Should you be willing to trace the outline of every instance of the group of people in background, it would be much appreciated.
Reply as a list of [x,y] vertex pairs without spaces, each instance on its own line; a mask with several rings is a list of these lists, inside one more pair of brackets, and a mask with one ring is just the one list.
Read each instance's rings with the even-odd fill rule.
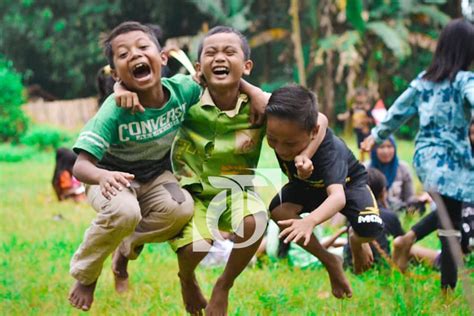
[[[198,48],[197,77],[205,82],[204,89],[191,76],[177,75],[166,79],[162,72],[168,61],[151,27],[135,22],[124,22],[111,31],[103,43],[109,67],[100,70],[119,82],[112,85],[115,94],[105,98],[98,113],[82,130],[72,151],[58,149],[53,185],[59,199],[84,195],[98,213],[71,261],[71,274],[76,280],[69,294],[70,305],[83,310],[91,309],[97,282],[106,258],[112,254],[112,269],[117,293],[128,290],[128,262],[138,258],[146,243],[168,242],[177,254],[179,271],[178,278],[186,311],[192,314],[224,315],[227,311],[228,297],[235,280],[251,261],[264,239],[263,234],[253,237],[260,227],[266,228],[269,216],[279,228],[277,235],[280,256],[291,253],[291,244],[296,244],[320,262],[327,270],[333,295],[338,298],[350,297],[354,294],[343,269],[342,256],[355,273],[363,273],[381,258],[380,250],[392,257],[403,272],[411,257],[427,261],[441,270],[441,285],[444,290],[456,287],[457,267],[450,253],[448,238],[462,238],[465,252],[473,247],[474,160],[473,153],[474,74],[468,70],[474,58],[474,26],[458,18],[443,28],[431,66],[411,82],[409,87],[390,108],[384,120],[373,129],[367,90],[358,88],[353,109],[340,116],[341,121],[352,118],[360,148],[370,153],[370,159],[365,166],[357,160],[344,142],[327,127],[327,120],[318,110],[317,96],[302,86],[290,85],[276,90],[270,96],[242,79],[251,72],[253,66],[247,41],[241,33],[229,27],[216,27],[205,35]],[[257,167],[264,135],[275,153],[282,171],[290,180],[273,199],[269,207],[246,191],[223,196],[210,179],[224,175],[254,175],[250,170]],[[436,218],[440,208],[427,192],[416,196],[408,165],[398,158],[395,141],[390,135],[408,119],[417,115],[420,119],[420,129],[415,142],[414,167],[425,189],[434,196],[440,196],[451,221],[451,228]],[[231,246],[225,259],[225,267],[215,284],[209,301],[204,297],[194,271],[210,251],[214,240],[222,241],[221,231],[230,232]],[[431,212],[406,233],[397,216],[404,210],[423,210],[428,202]],[[320,225],[337,214],[344,214],[348,224],[323,240]],[[437,229],[441,243],[441,253],[414,244]],[[85,192],[72,190],[77,179],[86,184]],[[230,205],[236,198],[245,202],[241,208]],[[233,234],[236,221],[242,234]],[[209,219],[215,220],[216,227],[208,227]],[[340,238],[347,232],[347,243]],[[391,248],[390,235],[395,238]],[[342,245],[344,250],[333,250]]]

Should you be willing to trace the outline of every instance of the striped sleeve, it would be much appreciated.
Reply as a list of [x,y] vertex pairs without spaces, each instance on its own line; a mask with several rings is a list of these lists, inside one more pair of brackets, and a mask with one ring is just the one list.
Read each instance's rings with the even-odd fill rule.
[[102,111],[102,108],[85,126],[80,133],[72,149],[77,153],[81,151],[85,151],[99,160],[101,160],[109,148],[111,143],[114,143],[114,139],[116,139],[116,133],[117,129],[116,125],[116,121],[111,114],[110,111]]

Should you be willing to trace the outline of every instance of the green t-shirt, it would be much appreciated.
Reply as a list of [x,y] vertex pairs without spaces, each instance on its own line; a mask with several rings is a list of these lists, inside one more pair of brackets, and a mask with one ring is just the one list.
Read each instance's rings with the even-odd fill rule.
[[177,75],[171,78],[162,78],[163,88],[169,91],[169,100],[162,108],[146,108],[145,112],[132,114],[129,110],[118,107],[115,102],[113,94],[108,97],[98,112],[86,125],[81,132],[73,148],[76,153],[84,150],[99,160],[98,166],[108,170],[127,172],[135,175],[135,179],[141,182],[146,182],[159,175],[166,170],[170,170],[170,149],[175,136],[184,119],[186,113],[192,104],[198,103],[202,88],[189,76]]
[[172,152],[173,169],[180,181],[181,185],[186,187],[191,192],[198,193],[202,196],[214,196],[222,190],[211,185],[208,180],[208,176],[237,175],[250,175],[254,173],[249,168],[256,168],[257,166],[265,131],[263,126],[259,127],[252,126],[249,122],[249,103],[246,95],[241,94],[234,110],[228,111],[222,111],[214,104],[207,89],[205,90],[199,103],[191,107],[179,132]]

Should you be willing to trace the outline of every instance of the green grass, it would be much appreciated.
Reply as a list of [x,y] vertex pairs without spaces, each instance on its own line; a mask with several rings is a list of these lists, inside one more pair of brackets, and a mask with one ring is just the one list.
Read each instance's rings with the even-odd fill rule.
[[[74,315],[82,313],[68,306],[67,295],[73,280],[68,274],[69,260],[81,241],[84,232],[96,213],[86,203],[56,202],[50,183],[54,164],[54,153],[39,153],[31,159],[13,163],[0,163],[0,315]],[[388,269],[370,271],[361,276],[348,275],[354,291],[353,299],[340,301],[330,296],[330,286],[325,269],[303,270],[289,267],[285,261],[276,262],[268,259],[255,267],[247,269],[237,280],[230,296],[229,314],[234,315],[425,315],[471,315],[460,285],[453,295],[446,299],[440,295],[438,273],[421,265],[411,269],[416,278],[410,278]],[[110,259],[105,262],[103,273],[99,280],[91,315],[185,315],[181,300],[175,256],[166,243],[146,246],[140,258],[130,264],[132,290],[122,297],[114,293],[110,268]],[[198,277],[207,297],[221,269],[198,269]],[[272,166],[273,153],[264,150],[261,166]],[[437,246],[436,237],[431,237],[426,242],[432,246]],[[62,220],[54,220],[56,214],[61,214]]]

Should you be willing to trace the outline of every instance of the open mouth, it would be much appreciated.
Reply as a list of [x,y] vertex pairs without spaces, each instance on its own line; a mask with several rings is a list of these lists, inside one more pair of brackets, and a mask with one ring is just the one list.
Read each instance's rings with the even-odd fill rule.
[[219,75],[228,75],[229,73],[229,69],[227,67],[221,66],[217,66],[219,67],[214,67],[212,70],[213,74],[221,76]]
[[151,72],[150,66],[144,63],[140,63],[136,65],[135,65],[132,70],[133,76],[138,79],[143,78],[149,75]]

